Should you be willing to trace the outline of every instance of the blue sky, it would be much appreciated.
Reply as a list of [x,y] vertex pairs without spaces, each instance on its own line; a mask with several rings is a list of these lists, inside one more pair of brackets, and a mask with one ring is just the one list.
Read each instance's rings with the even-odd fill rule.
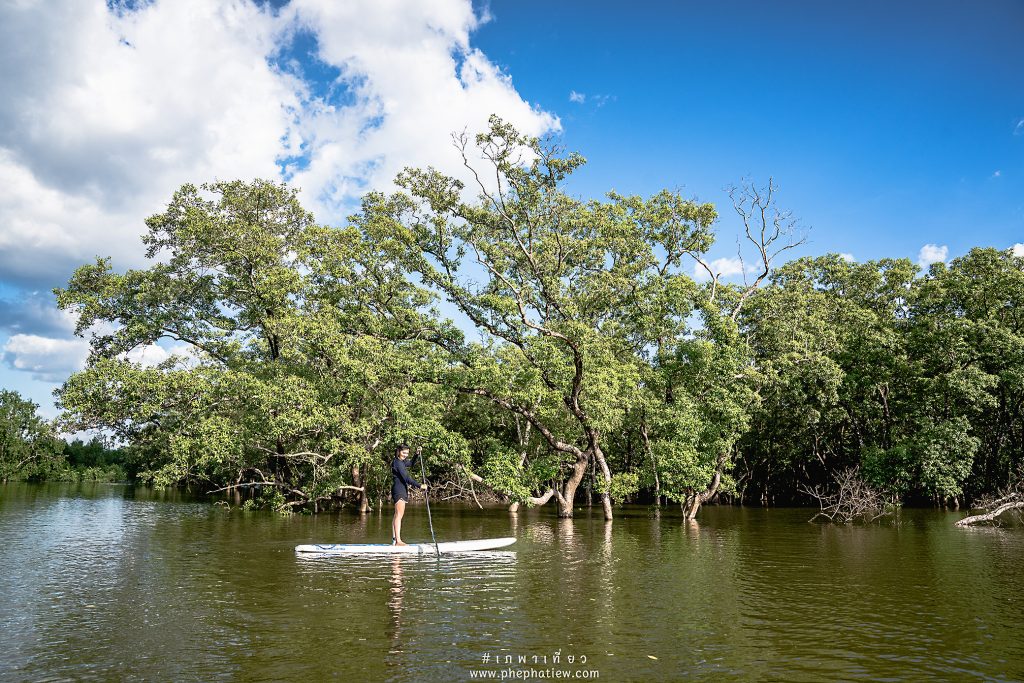
[[[240,0],[159,0],[111,9],[105,4],[67,1],[0,8],[0,387],[17,389],[53,413],[50,393],[84,360],[85,344],[71,335],[73,320],[55,310],[48,290],[64,283],[75,265],[109,254],[118,269],[145,265],[138,239],[145,216],[158,210],[179,184],[222,178],[282,177],[302,188],[304,200],[323,222],[339,224],[367,188],[384,188],[404,165],[434,165],[456,172],[448,133],[478,128],[495,111],[530,133],[558,132],[565,147],[581,151],[590,161],[570,185],[581,196],[598,196],[608,191],[648,194],[667,187],[718,205],[722,218],[713,258],[734,257],[737,227],[723,188],[747,178],[763,184],[771,175],[780,187],[779,201],[811,229],[804,253],[842,252],[861,260],[891,256],[918,259],[925,244],[930,259],[956,257],[975,245],[1005,248],[1024,242],[1024,8],[1021,2],[653,2],[639,3],[435,0],[308,0],[258,5]],[[170,347],[165,344],[145,357],[158,360]]]
[[[559,111],[567,146],[582,150],[590,162],[577,187],[593,193],[610,188],[645,193],[662,186],[677,187],[722,205],[722,188],[747,176],[762,182],[773,175],[781,186],[780,200],[813,228],[809,252],[844,251],[863,259],[892,256],[915,256],[924,242],[947,244],[954,255],[976,245],[1008,246],[1024,237],[1024,3],[903,2],[544,3],[529,1],[494,4],[495,21],[480,28],[475,43],[512,74],[520,94]],[[587,95],[583,103],[568,102],[570,90]]]

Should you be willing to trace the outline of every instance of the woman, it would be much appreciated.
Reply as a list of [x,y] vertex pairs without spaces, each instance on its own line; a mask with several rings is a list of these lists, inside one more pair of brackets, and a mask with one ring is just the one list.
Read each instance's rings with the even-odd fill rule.
[[[392,544],[402,546],[408,545],[401,540],[401,525],[409,495],[407,486],[415,486],[423,490],[427,490],[427,485],[417,482],[410,474],[405,461],[409,454],[409,447],[403,443],[397,447],[396,456],[392,462],[392,473],[393,477],[392,494],[395,510],[392,526],[393,535]],[[412,465],[421,455],[421,448],[417,448],[416,458],[408,464]]]

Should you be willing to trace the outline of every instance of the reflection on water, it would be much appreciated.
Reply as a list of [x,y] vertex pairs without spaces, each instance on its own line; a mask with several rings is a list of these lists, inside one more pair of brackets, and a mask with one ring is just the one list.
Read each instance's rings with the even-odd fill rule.
[[388,653],[393,655],[402,653],[400,647],[401,639],[401,620],[403,596],[404,591],[402,577],[402,558],[394,557],[391,563],[391,596],[387,604],[391,617],[390,630],[389,634],[392,646]]
[[[1024,530],[954,529],[952,515],[931,511],[903,511],[898,525],[836,528],[807,524],[807,511],[706,508],[699,523],[686,523],[673,511],[626,510],[611,525],[584,509],[576,520],[558,520],[547,512],[487,510],[438,505],[434,524],[441,539],[517,536],[516,549],[435,556],[375,556],[295,555],[296,544],[388,542],[389,515],[293,516],[227,511],[174,493],[110,486],[9,486],[0,489],[0,680],[152,680],[469,680],[469,671],[486,669],[481,658],[585,654],[601,680],[1018,680],[1024,677]],[[410,540],[430,538],[423,510],[412,506],[405,520]]]

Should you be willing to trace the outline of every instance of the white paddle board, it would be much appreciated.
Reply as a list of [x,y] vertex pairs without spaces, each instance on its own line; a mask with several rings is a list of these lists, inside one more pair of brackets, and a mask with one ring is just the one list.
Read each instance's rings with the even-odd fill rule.
[[[435,545],[431,543],[419,543],[402,546],[387,544],[316,544],[298,545],[295,549],[296,553],[344,554],[435,554]],[[511,545],[517,540],[513,537],[482,539],[450,542],[441,542],[437,544],[437,550],[442,553],[452,553],[495,549]]]

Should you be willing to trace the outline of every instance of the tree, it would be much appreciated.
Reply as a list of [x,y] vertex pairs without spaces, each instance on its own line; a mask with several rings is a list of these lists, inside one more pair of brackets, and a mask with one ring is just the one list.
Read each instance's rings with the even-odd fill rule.
[[[162,259],[148,269],[116,274],[105,259],[77,270],[66,289],[56,291],[61,307],[79,311],[78,334],[98,324],[87,369],[70,377],[59,392],[67,426],[76,429],[108,428],[149,462],[142,476],[156,483],[201,482],[214,491],[249,489],[259,491],[264,502],[280,509],[334,505],[349,491],[359,492],[361,509],[369,508],[368,485],[383,489],[384,445],[400,438],[403,429],[444,431],[437,418],[445,405],[436,388],[416,383],[435,346],[406,331],[434,325],[431,312],[422,310],[430,297],[392,273],[376,248],[357,231],[321,228],[299,204],[296,192],[278,184],[260,180],[181,187],[164,212],[147,219],[147,256]],[[124,357],[131,349],[167,338],[186,343],[195,352],[192,358],[174,356],[155,367],[141,367]]]
[[[593,457],[603,479],[601,494],[606,519],[612,516],[610,493],[613,476],[602,446],[605,435],[618,428],[639,384],[639,353],[651,342],[641,310],[653,299],[682,312],[693,308],[685,293],[692,281],[677,270],[682,255],[707,249],[715,210],[664,191],[648,200],[611,194],[608,202],[573,200],[559,186],[584,160],[578,155],[559,156],[556,148],[521,134],[494,116],[489,131],[476,137],[476,145],[488,168],[477,171],[468,160],[468,138],[457,140],[468,168],[476,175],[479,200],[463,201],[464,183],[431,169],[404,171],[397,182],[406,192],[368,195],[357,223],[371,237],[393,243],[403,265],[459,308],[486,337],[485,342],[447,347],[457,365],[449,382],[464,394],[478,397],[526,420],[562,462],[560,480],[555,488],[560,516],[571,516],[575,493]],[[675,289],[683,296],[665,295]]]
[[[764,279],[775,256],[791,247],[788,215],[774,211],[773,184],[766,195],[753,191],[736,194],[736,206],[765,267],[746,288],[726,287],[702,257],[713,241],[714,208],[665,190],[647,198],[609,193],[607,201],[581,201],[570,196],[562,189],[569,176],[585,162],[579,154],[565,154],[551,143],[524,135],[494,116],[489,129],[474,139],[482,164],[469,161],[473,153],[466,135],[455,138],[466,167],[475,179],[476,200],[467,201],[464,183],[432,169],[406,169],[396,181],[404,191],[389,195],[369,193],[355,222],[374,240],[388,244],[402,266],[457,307],[485,337],[483,343],[444,344],[455,366],[448,382],[461,392],[488,402],[526,421],[561,462],[554,492],[561,516],[571,516],[575,494],[592,460],[600,473],[600,492],[606,518],[612,518],[611,491],[626,492],[637,478],[633,472],[614,472],[604,447],[612,434],[623,428],[625,417],[642,392],[641,385],[652,362],[673,355],[692,333],[691,317],[698,309],[715,310],[705,341],[716,343],[730,336],[719,317],[734,321],[749,294]],[[706,287],[697,286],[681,266],[689,256],[709,272],[713,281]],[[716,311],[724,300],[731,304],[725,316]],[[705,483],[720,478],[723,461]],[[765,221],[758,227],[753,211]]]
[[1007,250],[972,249],[968,254],[947,264],[935,264],[916,287],[909,341],[915,363],[917,420],[913,452],[924,490],[940,499],[972,493],[976,496],[1008,485],[1024,459],[1024,332],[1024,320],[1019,311],[1024,302],[1024,260]]
[[56,435],[51,425],[37,414],[38,405],[13,391],[0,390],[0,482],[5,483],[12,479],[42,478],[62,461],[63,443]]

